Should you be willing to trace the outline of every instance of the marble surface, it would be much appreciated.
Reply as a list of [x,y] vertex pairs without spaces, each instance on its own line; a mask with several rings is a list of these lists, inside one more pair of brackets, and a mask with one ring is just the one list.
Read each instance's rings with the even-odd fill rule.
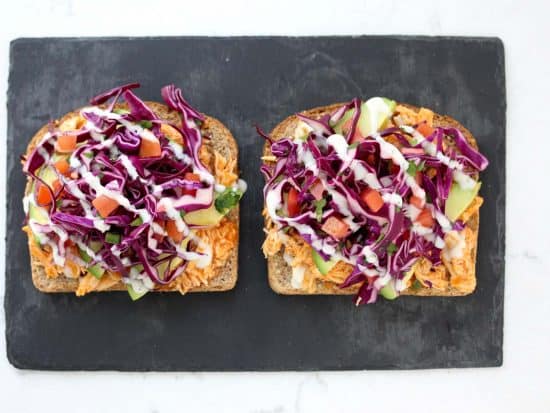
[[[4,334],[0,334],[0,402],[5,412],[55,411],[60,412],[165,412],[177,409],[193,411],[278,412],[336,411],[359,412],[374,409],[389,411],[517,411],[546,412],[550,403],[549,383],[550,301],[545,287],[550,271],[550,245],[545,238],[548,228],[544,204],[550,200],[545,183],[547,174],[543,168],[550,145],[543,128],[548,116],[542,108],[550,92],[550,49],[547,44],[550,32],[547,21],[550,5],[547,1],[470,1],[444,2],[421,0],[415,2],[379,1],[337,1],[323,5],[319,2],[278,1],[269,4],[240,0],[228,2],[204,0],[194,3],[162,1],[103,1],[49,0],[35,1],[21,0],[4,5],[0,32],[0,79],[4,92],[7,88],[9,40],[23,36],[54,36],[231,35],[279,34],[284,35],[373,34],[405,34],[499,36],[505,44],[508,107],[507,142],[507,265],[505,299],[504,364],[502,368],[483,369],[367,372],[275,373],[158,373],[136,374],[109,372],[87,373],[38,372],[18,371],[9,365],[5,356]],[[0,243],[0,297],[4,291],[4,237]],[[5,91],[0,106],[0,129],[6,131]],[[0,167],[0,198],[5,197],[5,169]],[[0,227],[5,228],[5,213],[1,210]],[[0,145],[0,159],[5,159],[5,146]],[[0,318],[0,330],[4,331],[4,314]]]

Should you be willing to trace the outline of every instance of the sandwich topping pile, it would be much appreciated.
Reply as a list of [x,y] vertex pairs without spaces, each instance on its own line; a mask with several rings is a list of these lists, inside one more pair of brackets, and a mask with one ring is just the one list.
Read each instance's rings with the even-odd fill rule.
[[292,270],[292,288],[312,292],[319,282],[336,284],[341,288],[357,287],[356,304],[374,303],[379,295],[392,300],[407,288],[418,286],[435,289],[446,269],[457,275],[455,282],[460,283],[461,266],[469,264],[464,258],[466,247],[475,235],[464,223],[480,207],[478,172],[487,168],[488,160],[474,148],[457,127],[433,127],[434,113],[424,108],[417,112],[388,99],[376,97],[362,103],[358,98],[317,119],[298,114],[299,122],[292,135],[276,140],[260,132],[266,138],[270,153],[264,157],[262,169],[267,181],[264,191],[267,236],[263,248],[267,257],[283,251],[285,260]]
[[49,125],[49,130],[40,141],[31,146],[23,161],[23,169],[29,178],[26,195],[23,202],[27,219],[25,230],[29,235],[32,256],[40,262],[49,277],[67,276],[79,279],[77,295],[97,290],[104,290],[122,281],[126,286],[131,297],[136,299],[153,289],[174,288],[184,293],[195,287],[206,284],[236,247],[238,237],[236,224],[225,216],[238,204],[247,186],[236,174],[236,159],[228,159],[206,148],[209,139],[201,134],[201,125],[205,117],[186,102],[179,89],[172,85],[162,87],[162,97],[167,106],[178,113],[182,123],[175,123],[162,119],[131,91],[140,84],[129,84],[108,91],[91,100],[92,105]]

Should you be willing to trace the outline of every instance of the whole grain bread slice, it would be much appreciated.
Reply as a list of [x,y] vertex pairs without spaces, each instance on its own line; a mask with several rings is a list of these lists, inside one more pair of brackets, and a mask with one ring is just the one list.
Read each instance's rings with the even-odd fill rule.
[[[284,247],[277,254],[267,257],[268,265],[268,279],[270,287],[277,293],[285,295],[351,295],[357,293],[358,285],[343,289],[333,282],[317,280],[314,291],[310,292],[304,289],[296,289],[291,284],[292,272],[291,268],[284,259]],[[402,292],[403,295],[431,296],[461,296],[470,294],[475,290],[476,282],[475,266],[477,251],[477,242],[479,227],[479,211],[477,210],[465,224],[472,230],[475,235],[471,249],[469,258],[473,264],[471,272],[463,275],[469,282],[458,288],[450,284],[451,275],[445,267],[445,275],[448,285],[442,289],[438,289],[423,287],[411,287]],[[459,129],[474,148],[478,148],[477,143],[471,132],[456,120],[446,115],[434,114],[434,126],[451,127]],[[293,135],[299,120],[296,115],[291,115],[274,127],[270,135],[272,139],[277,140]],[[342,102],[312,109],[301,112],[306,116],[313,118],[319,118],[324,115],[332,112],[343,105]],[[267,157],[271,155],[270,146],[266,141],[263,154]],[[399,104],[417,112],[420,108],[409,104],[399,103]]]
[[[215,150],[226,159],[238,159],[238,149],[236,141],[230,131],[218,120],[209,116],[205,116],[205,120],[200,127],[204,138],[203,143],[212,154]],[[76,292],[79,283],[78,279],[60,275],[56,278],[48,277],[40,261],[30,254],[32,277],[35,287],[42,292],[55,293]],[[228,291],[235,287],[238,275],[238,248],[235,248],[224,264],[208,284],[193,288],[188,292],[207,292]],[[178,124],[182,121],[180,115],[163,104],[155,102],[145,102],[161,119]],[[30,154],[48,131],[48,125],[44,125],[35,135],[29,143],[26,154]],[[239,210],[238,206],[228,214],[226,218],[236,223],[238,235],[239,221]],[[81,109],[77,109],[54,122],[60,124],[78,115]],[[121,281],[104,291],[126,291],[126,285]],[[163,292],[178,291],[164,286],[161,290],[153,290]],[[31,189],[31,182],[28,178],[25,194],[29,193]],[[119,104],[117,108],[126,109],[126,104]],[[30,252],[30,243],[34,242],[30,236],[28,240]],[[234,172],[238,175],[238,168],[236,163]]]

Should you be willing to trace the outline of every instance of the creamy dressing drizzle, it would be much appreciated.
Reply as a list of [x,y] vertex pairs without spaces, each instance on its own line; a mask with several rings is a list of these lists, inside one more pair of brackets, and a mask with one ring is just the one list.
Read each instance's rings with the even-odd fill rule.
[[448,167],[453,170],[453,179],[464,189],[471,189],[476,185],[476,181],[463,172],[463,165],[457,161],[453,160],[442,152],[437,150],[437,146],[432,142],[428,141],[422,134],[412,127],[407,125],[402,125],[401,129],[405,132],[411,135],[416,142],[421,145],[425,152],[430,155],[435,157]]
[[379,189],[382,187],[380,183],[376,174],[370,172],[362,165],[360,161],[355,159],[351,161],[349,166],[350,170],[354,173],[354,176],[357,181],[366,183],[369,187],[375,189]]
[[127,171],[130,177],[134,180],[138,178],[138,173],[136,169],[133,165],[129,158],[124,154],[119,154],[119,160],[120,158],[122,164]]
[[419,186],[414,177],[410,176],[407,172],[409,166],[409,162],[404,157],[397,147],[383,139],[381,135],[376,133],[369,135],[378,142],[380,146],[380,154],[383,159],[390,159],[394,163],[398,165],[404,175],[406,184],[410,187],[415,196],[424,200],[425,198],[425,191]]
[[[185,251],[178,245],[172,243],[179,255],[188,261],[196,261],[197,268],[204,268],[211,264],[213,256],[212,247],[193,234],[174,205],[174,201],[169,198],[162,198],[159,202],[169,218],[175,221],[177,229],[186,236],[190,236],[204,252],[200,253]],[[73,169],[77,169],[80,175],[98,195],[104,195],[112,199],[129,211],[138,214],[144,223],[151,223],[151,216],[147,210],[134,208],[122,194],[102,186],[98,178],[84,168],[81,161],[71,154],[69,158],[69,164]],[[110,150],[111,157],[118,157],[132,179],[138,179],[147,184],[138,174],[130,159],[116,148],[112,138],[105,140],[105,137],[92,122],[87,121],[85,127],[90,130],[90,135],[95,141],[102,142],[100,149],[105,148]],[[86,107],[81,112],[93,113],[102,117],[116,120],[134,133],[144,139],[157,140],[156,136],[149,130],[124,119],[118,114],[107,111],[97,107]],[[105,232],[110,229],[110,225],[106,224],[103,219],[95,217],[85,195],[78,187],[75,182],[61,178],[70,191],[79,201],[85,213],[85,217],[92,220],[96,229]],[[139,272],[134,266],[130,271],[129,277],[123,279],[123,283],[130,284],[138,294],[154,289],[154,284],[145,272]],[[98,261],[98,255],[90,248],[76,238],[71,236],[63,229],[52,224],[48,214],[43,214],[50,227],[58,236],[62,244],[69,238],[94,260]],[[29,219],[28,223],[32,231],[42,244],[50,245],[55,264],[63,266],[66,259],[61,255],[56,243],[46,237],[36,228],[37,222],[33,219]],[[183,147],[175,142],[169,140],[169,145],[175,157],[189,165],[193,163],[191,158],[183,152]],[[155,251],[158,242],[150,236],[153,232],[166,237],[167,233],[159,224],[152,222],[148,238]],[[214,183],[214,177],[210,173],[194,168],[193,172],[199,175],[201,180],[210,184]],[[23,209],[28,216],[30,203],[36,206],[33,194],[29,194],[23,198]],[[41,145],[37,151],[47,165],[50,161],[51,157]],[[247,188],[246,182],[240,179],[232,187],[240,190],[244,193]],[[162,191],[162,187],[155,185],[150,185],[154,194],[159,195]],[[115,244],[110,251],[116,256],[120,258],[120,252]],[[52,139],[52,135],[48,131],[40,145]],[[131,261],[127,258],[121,258],[122,265],[130,265]],[[216,184],[216,189],[225,190],[225,186]],[[193,126],[194,122],[190,121],[188,126]]]
[[[382,195],[384,202],[400,207],[405,207],[405,213],[413,223],[411,230],[429,240],[438,248],[443,249],[443,253],[455,258],[462,255],[464,238],[461,233],[462,242],[450,251],[446,250],[444,240],[440,237],[435,235],[431,229],[414,222],[418,216],[421,210],[410,204],[403,205],[403,198],[397,193],[387,193]],[[335,134],[327,137],[327,144],[333,147],[338,156],[354,174],[355,180],[364,182],[371,188],[378,189],[382,187],[376,175],[369,172],[358,160],[354,159],[355,151],[349,151],[349,146],[342,135]],[[472,188],[476,182],[470,177],[462,172],[463,165],[437,150],[436,145],[428,141],[418,132],[410,126],[400,126],[404,131],[412,135],[429,155],[435,156],[443,163],[453,170],[453,178],[462,188]],[[414,195],[425,202],[426,196],[425,192],[411,175],[407,173],[409,163],[397,147],[383,139],[379,133],[369,135],[379,143],[382,158],[391,160],[398,165],[404,175],[406,184],[410,187]],[[317,174],[319,172],[314,158],[300,139],[307,135],[312,129],[306,124],[300,121],[294,133],[294,141],[298,146],[298,160],[304,163],[305,168]],[[365,274],[372,276],[379,275],[375,283],[376,288],[380,289],[391,280],[391,276],[385,268],[379,267],[378,256],[366,245],[362,251],[366,261],[376,267],[376,270],[363,268]],[[279,217],[275,211],[282,207],[281,194],[282,185],[268,191],[266,198],[266,204],[268,213],[275,223]],[[346,222],[352,230],[356,230],[358,225],[352,221],[352,215],[347,205],[347,199],[326,185],[327,190],[342,213]],[[313,248],[342,261],[354,264],[340,253],[332,246],[327,244],[318,239],[313,242]],[[452,231],[452,224],[444,214],[434,210],[433,205],[428,205],[444,233]],[[294,267],[291,282],[294,288],[300,288],[302,284],[304,267]],[[301,233],[312,236],[314,232],[309,226],[289,221],[288,225],[293,227]],[[407,286],[400,279],[396,287],[400,292]],[[281,233],[280,238],[284,241],[285,235]],[[288,264],[289,255],[284,257]]]
[[123,277],[122,279],[125,284],[129,284],[136,293],[140,294],[148,292],[154,288],[154,283],[146,273],[138,271],[136,267],[132,267],[128,277]]

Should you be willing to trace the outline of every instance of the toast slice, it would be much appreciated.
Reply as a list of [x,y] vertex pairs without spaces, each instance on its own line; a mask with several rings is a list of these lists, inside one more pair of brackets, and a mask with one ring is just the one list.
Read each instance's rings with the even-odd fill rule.
[[[402,295],[433,296],[461,296],[470,294],[475,290],[476,284],[475,266],[477,250],[477,242],[479,227],[479,206],[483,200],[479,198],[477,207],[465,222],[466,226],[470,231],[471,236],[467,238],[462,268],[457,268],[451,271],[443,263],[425,271],[444,271],[444,283],[436,288],[430,288],[417,283],[401,292]],[[289,295],[352,295],[357,293],[360,285],[356,285],[343,289],[333,282],[316,279],[313,292],[302,288],[294,288],[291,283],[292,275],[292,269],[284,258],[284,244],[282,249],[275,254],[267,257],[268,265],[268,279],[270,287],[278,294]],[[473,148],[478,149],[477,143],[471,132],[456,120],[446,115],[434,114],[433,126],[453,127],[460,130]],[[286,118],[273,129],[270,136],[273,140],[278,140],[288,136],[292,136],[298,124],[299,120],[295,114]],[[315,108],[301,112],[306,116],[312,118],[319,118],[334,111],[343,105],[343,103],[332,104],[332,105]],[[417,113],[420,108],[407,104],[397,103]],[[270,146],[266,141],[263,156],[271,156]],[[266,218],[265,222],[266,228],[270,221]]]
[[[206,116],[201,126],[202,136],[210,139],[203,139],[203,144],[212,155],[215,151],[227,159],[238,159],[238,147],[232,134],[220,121],[212,117]],[[54,278],[47,275],[44,267],[37,258],[30,254],[30,260],[33,283],[38,290],[48,293],[58,293],[75,292],[79,284],[79,279],[62,274]],[[238,261],[238,248],[234,248],[222,267],[218,269],[214,277],[210,279],[207,285],[202,285],[192,288],[187,292],[206,292],[227,291],[233,289],[237,283]],[[178,124],[182,121],[178,112],[172,110],[163,104],[155,102],[145,102],[155,113],[160,118]],[[48,125],[44,125],[34,136],[27,147],[27,155],[31,153],[34,148],[48,131]],[[239,207],[238,205],[224,218],[235,224],[237,231],[237,245],[238,247]],[[115,284],[101,289],[101,291],[127,291],[126,285],[120,281]],[[78,116],[80,108],[67,114],[55,122],[57,126]],[[171,284],[152,291],[162,292],[179,291]],[[31,191],[31,182],[28,178],[26,187],[25,196]],[[126,103],[115,106],[121,109],[127,109]],[[28,240],[30,252],[33,240],[29,236]],[[235,163],[234,173],[238,175],[237,163]],[[213,156],[211,156],[212,161],[208,168],[213,169]],[[184,272],[181,277],[185,276]]]

